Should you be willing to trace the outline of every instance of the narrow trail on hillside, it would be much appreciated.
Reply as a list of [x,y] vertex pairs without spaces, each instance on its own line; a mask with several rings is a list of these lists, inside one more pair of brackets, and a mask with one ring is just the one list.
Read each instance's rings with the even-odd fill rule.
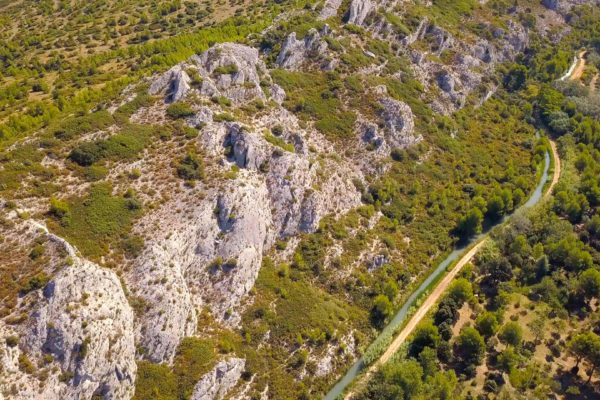
[[[360,377],[358,384],[368,381],[369,377],[375,372],[393,356],[404,343],[411,333],[427,314],[434,305],[438,302],[453,280],[465,265],[470,262],[480,249],[487,242],[489,235],[485,235],[468,251],[460,258],[452,269],[444,277],[419,307],[408,322],[397,335],[386,350],[377,361],[370,365],[366,372]],[[551,194],[560,177],[561,171],[561,164],[555,141],[550,141],[550,147],[554,164],[554,169],[552,179],[543,196],[546,200]],[[354,390],[350,390],[344,397],[345,400],[349,400],[354,394]]]
[[575,68],[570,75],[568,79],[573,80],[580,80],[584,72],[586,64],[586,59],[584,58],[587,52],[586,50],[580,52],[578,56],[578,60],[577,64]]
[[551,140],[549,141],[554,163],[554,168],[552,180],[545,194],[544,193],[544,198],[548,198],[551,195],[554,188],[558,182],[561,174],[561,160],[558,153],[556,143]]

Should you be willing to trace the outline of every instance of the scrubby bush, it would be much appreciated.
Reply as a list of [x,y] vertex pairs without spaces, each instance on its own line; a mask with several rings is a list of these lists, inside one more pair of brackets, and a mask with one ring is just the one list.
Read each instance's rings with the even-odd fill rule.
[[177,174],[180,178],[191,181],[204,179],[204,172],[202,160],[195,154],[189,152],[186,156],[181,159],[176,168]]
[[169,117],[176,119],[188,117],[194,115],[194,112],[189,104],[182,102],[175,102],[167,107],[166,112]]

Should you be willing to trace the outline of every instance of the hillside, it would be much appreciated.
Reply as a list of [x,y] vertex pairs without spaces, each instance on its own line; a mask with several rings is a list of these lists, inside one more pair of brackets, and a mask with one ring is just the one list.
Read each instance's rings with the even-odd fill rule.
[[[526,202],[541,177],[550,137],[557,139],[565,166],[552,197],[504,229],[493,230],[490,244],[461,275],[468,279],[470,295],[448,306],[452,322],[431,317],[436,338],[426,350],[406,347],[355,391],[356,398],[515,398],[552,395],[561,398],[597,398],[599,381],[594,359],[567,351],[567,342],[588,331],[597,335],[600,258],[597,229],[600,93],[596,90],[600,56],[600,17],[597,0],[514,1],[385,1],[381,0],[271,1],[21,1],[0,1],[0,323],[0,399],[321,399],[360,356],[375,351],[370,345],[410,295],[452,249],[493,226]],[[514,344],[491,332],[483,355],[466,362],[460,350],[451,351],[465,329],[491,312],[499,325],[510,320],[522,328],[543,314],[548,335],[532,338],[529,330]],[[570,371],[576,357],[584,368]],[[524,369],[530,372],[533,377],[514,376]],[[429,353],[427,371],[420,354]]]

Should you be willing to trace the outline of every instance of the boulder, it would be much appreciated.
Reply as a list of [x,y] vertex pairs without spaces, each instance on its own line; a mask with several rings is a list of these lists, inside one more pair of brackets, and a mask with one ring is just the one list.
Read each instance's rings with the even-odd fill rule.
[[[260,85],[262,75],[267,75],[266,67],[260,58],[257,49],[237,43],[220,43],[199,55],[195,55],[185,62],[179,64],[155,79],[150,86],[149,93],[153,95],[164,94],[167,102],[179,101],[191,92],[195,91],[204,96],[208,97],[223,96],[236,105],[240,105],[257,98],[265,100],[267,97]],[[200,79],[193,85],[188,72],[197,74]]]

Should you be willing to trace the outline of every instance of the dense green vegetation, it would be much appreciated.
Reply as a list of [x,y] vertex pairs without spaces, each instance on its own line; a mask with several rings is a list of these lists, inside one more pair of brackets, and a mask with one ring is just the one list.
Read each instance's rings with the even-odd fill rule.
[[[563,168],[561,180],[554,190],[554,196],[527,215],[518,215],[511,224],[493,233],[493,241],[480,251],[473,266],[468,266],[446,295],[431,314],[414,332],[407,347],[397,353],[393,360],[380,369],[356,398],[363,399],[398,398],[412,399],[429,398],[548,398],[551,394],[580,399],[596,398],[599,389],[594,381],[600,362],[600,336],[597,305],[600,294],[600,249],[598,238],[598,192],[600,165],[598,118],[594,107],[596,94],[590,92],[578,82],[551,82],[569,66],[572,51],[565,52],[546,47],[541,42],[529,56],[506,70],[504,84],[511,94],[505,99],[522,107],[527,119],[559,138]],[[499,191],[486,201],[481,201],[458,223],[460,233],[475,234],[484,218],[499,218],[505,211],[508,196]],[[597,20],[588,19],[581,10],[576,25],[585,31],[575,31],[566,43],[590,44],[599,34]],[[446,393],[431,393],[431,371],[441,371],[459,379],[445,378]],[[535,151],[538,155],[545,149],[542,142]]]
[[217,355],[215,343],[209,340],[194,338],[184,338],[180,344],[171,370],[166,364],[156,364],[146,361],[138,362],[138,374],[136,382],[136,390],[133,400],[149,400],[153,399],[168,400],[183,400],[191,398],[194,386],[201,376],[209,371],[215,363]]
[[[208,48],[211,43],[241,40],[251,33],[260,31],[267,25],[271,14],[268,10],[262,10],[262,17],[251,23],[241,17],[231,18],[219,24],[196,31],[181,33],[175,36],[144,33],[145,39],[133,40],[127,46],[98,46],[99,51],[83,55],[54,52],[43,56],[51,59],[46,63],[40,61],[41,54],[36,50],[44,39],[40,36],[10,41],[0,40],[0,54],[5,54],[0,65],[0,73],[16,82],[7,86],[6,100],[0,99],[3,111],[0,115],[7,119],[0,127],[0,149],[24,134],[47,126],[59,116],[85,112],[100,104],[105,104],[116,97],[126,85],[151,72],[162,70],[199,52]],[[101,14],[111,21],[114,17],[107,8],[121,7],[120,2],[107,2],[105,6],[95,9],[93,5],[88,12]],[[123,15],[125,24],[148,24],[148,16],[141,10],[136,10],[139,20]],[[48,6],[66,16],[83,12],[77,7],[73,8],[60,6]],[[154,23],[157,30],[171,17],[180,18],[185,13],[177,12],[166,17],[160,13]],[[101,37],[108,38],[113,22],[104,26],[105,33],[100,32]],[[39,6],[24,7],[25,12],[40,13]],[[50,49],[62,41],[54,38],[45,44]],[[31,101],[40,88],[49,93]],[[66,21],[55,13],[56,23],[62,25]],[[25,37],[31,34],[28,29],[19,29]],[[193,27],[205,17],[187,23]],[[76,20],[72,22],[75,28],[85,21]],[[172,35],[177,28],[177,24],[173,24],[170,29]],[[24,11],[17,8],[10,8],[15,14]],[[108,40],[120,41],[118,32],[116,37]],[[34,75],[40,84],[32,84]],[[179,1],[177,10],[184,9]],[[71,35],[70,39],[74,50],[74,39]],[[273,5],[273,13],[280,6]],[[255,13],[262,6],[258,4]],[[194,7],[185,10],[198,10]],[[7,29],[13,29],[8,24]]]
[[52,200],[50,206],[50,213],[52,220],[51,228],[77,247],[84,255],[95,258],[107,254],[110,247],[118,245],[119,241],[129,230],[135,217],[140,214],[142,205],[130,192],[123,195],[113,195],[111,185],[107,183],[99,183],[91,187],[89,194],[82,199],[73,199],[67,202]]
[[348,137],[354,133],[354,124],[356,117],[354,113],[344,108],[340,99],[339,91],[343,89],[343,84],[333,73],[328,75],[296,72],[291,72],[284,70],[277,70],[272,73],[274,80],[290,94],[285,102],[285,106],[302,117],[315,120],[315,127],[331,139]]

